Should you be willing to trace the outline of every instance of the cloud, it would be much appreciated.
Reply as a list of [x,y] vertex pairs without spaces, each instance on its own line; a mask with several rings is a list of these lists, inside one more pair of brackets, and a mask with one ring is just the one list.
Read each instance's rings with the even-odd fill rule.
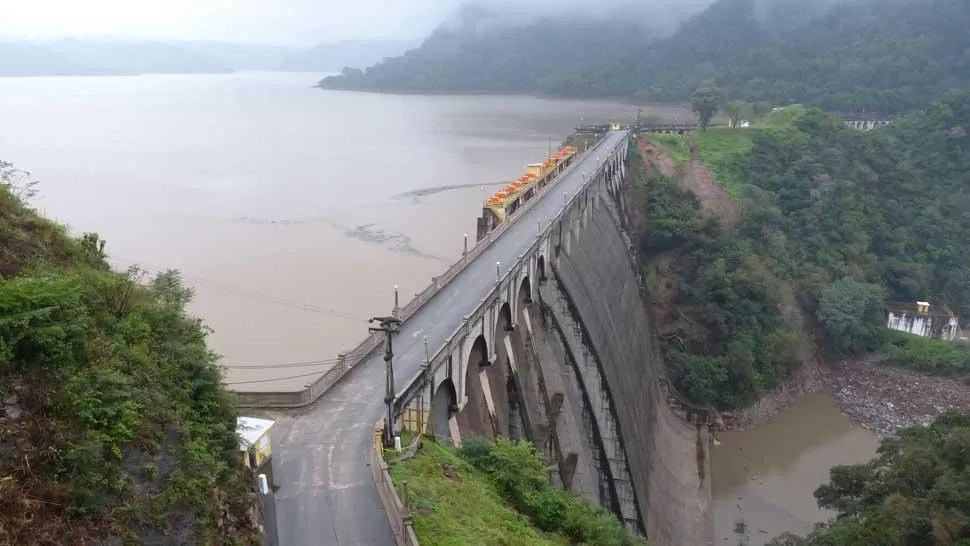
[[[420,38],[458,12],[463,0],[279,0],[0,0],[0,21],[4,22],[2,33],[14,33],[18,37],[48,38],[70,36],[105,36],[230,41],[243,41],[308,45],[320,42],[354,39]],[[655,21],[677,20],[706,6],[713,0],[604,0],[593,2],[586,0],[481,0],[480,4],[513,20],[548,15],[596,15],[619,11],[638,14]]]

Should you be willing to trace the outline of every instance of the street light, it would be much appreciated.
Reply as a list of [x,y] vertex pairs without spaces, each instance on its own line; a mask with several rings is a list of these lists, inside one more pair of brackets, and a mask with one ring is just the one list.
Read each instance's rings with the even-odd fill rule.
[[392,334],[398,333],[401,322],[397,317],[391,316],[375,317],[368,320],[368,324],[376,322],[380,323],[380,327],[369,327],[370,332],[383,332],[385,336],[385,347],[386,389],[384,401],[386,406],[386,412],[384,434],[384,447],[393,447],[395,435],[394,426],[394,403],[395,393],[394,384]]

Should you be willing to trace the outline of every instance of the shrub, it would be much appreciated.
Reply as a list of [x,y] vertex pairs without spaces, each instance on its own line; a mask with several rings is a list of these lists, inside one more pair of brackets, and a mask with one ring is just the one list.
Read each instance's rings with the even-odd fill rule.
[[536,451],[532,444],[524,441],[516,442],[501,438],[494,443],[478,438],[467,438],[458,454],[474,467],[484,472],[495,485],[504,498],[542,530],[561,534],[576,542],[607,546],[613,545],[622,546],[637,544],[637,540],[630,535],[619,520],[602,508],[590,506],[582,499],[569,493],[555,489],[550,485],[548,477],[549,465]]

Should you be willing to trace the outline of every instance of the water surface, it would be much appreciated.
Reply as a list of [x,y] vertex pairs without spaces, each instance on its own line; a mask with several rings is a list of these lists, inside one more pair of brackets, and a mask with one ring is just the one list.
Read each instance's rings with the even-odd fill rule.
[[759,546],[785,531],[803,535],[811,531],[816,523],[828,520],[835,513],[817,508],[813,492],[820,484],[827,483],[831,466],[867,461],[874,456],[879,441],[875,435],[860,427],[839,411],[830,393],[815,393],[805,397],[765,425],[740,432],[725,432],[720,435],[721,445],[712,448],[712,487],[714,498],[715,544]]

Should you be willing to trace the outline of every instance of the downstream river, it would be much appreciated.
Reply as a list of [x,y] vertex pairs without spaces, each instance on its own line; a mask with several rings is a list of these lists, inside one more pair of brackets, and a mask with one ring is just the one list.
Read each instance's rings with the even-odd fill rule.
[[819,510],[812,492],[820,485],[828,482],[830,467],[837,465],[864,462],[875,456],[878,440],[874,434],[862,428],[840,412],[833,397],[826,391],[806,396],[764,425],[747,430],[720,433],[721,445],[712,448],[712,486],[714,498],[715,543],[730,546],[760,546],[785,531],[806,535],[817,524],[834,516],[834,512]]
[[[227,368],[227,381],[239,391],[298,387],[332,363],[338,352],[354,347],[367,332],[366,318],[390,312],[394,285],[399,285],[403,303],[460,256],[464,233],[473,233],[482,202],[503,181],[514,179],[581,123],[633,118],[633,107],[612,103],[546,100],[504,96],[396,96],[311,89],[315,77],[305,74],[238,74],[211,76],[84,77],[0,79],[0,158],[32,172],[40,182],[38,207],[76,232],[96,231],[106,239],[112,264],[120,269],[136,263],[151,272],[176,267],[197,293],[190,309],[214,330],[210,342]],[[803,532],[821,517],[810,494],[831,464],[868,458],[875,440],[840,416],[829,398],[809,398],[764,428],[724,435],[713,457],[719,543],[730,544],[736,518],[746,518],[751,545],[786,528]],[[685,110],[644,108],[644,114],[683,120]]]

